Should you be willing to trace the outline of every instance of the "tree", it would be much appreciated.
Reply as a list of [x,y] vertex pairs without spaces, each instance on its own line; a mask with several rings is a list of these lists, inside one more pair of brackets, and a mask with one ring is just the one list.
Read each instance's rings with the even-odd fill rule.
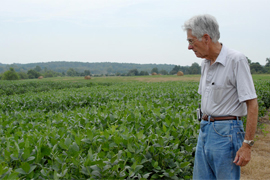
[[198,63],[194,62],[196,63],[193,63],[189,69],[189,73],[192,74],[200,74],[201,73],[201,69]]
[[52,77],[56,76],[55,75],[55,72],[51,70],[47,70],[43,75],[45,78]]
[[266,58],[266,63],[265,67],[270,67],[270,58]]
[[135,76],[139,75],[139,73],[137,69],[132,69],[131,71],[130,69],[127,75],[130,76]]
[[107,73],[110,74],[113,72],[113,68],[112,67],[108,67],[110,68],[107,68]]
[[173,74],[177,74],[177,72],[181,71],[185,74],[190,74],[189,69],[191,67],[187,66],[178,66],[176,65],[170,72],[170,74],[175,75]]
[[264,68],[264,73],[266,73],[270,74],[270,58],[266,58],[266,64]]
[[170,74],[177,74],[178,71],[180,71],[180,66],[177,66],[177,65],[171,70]]
[[26,72],[19,72],[18,74],[20,77],[20,79],[28,79],[28,76]]
[[159,72],[157,67],[156,67],[152,69],[151,72],[152,73],[157,73],[158,75]]
[[252,62],[250,65],[250,69],[252,74],[257,73],[263,73],[263,68],[260,64],[259,62]]
[[41,72],[42,70],[40,66],[36,66],[33,70],[38,71],[36,72]]
[[69,76],[76,76],[77,74],[77,72],[72,68],[68,69],[68,70],[66,74]]
[[249,65],[253,62],[247,57],[246,57]]
[[31,79],[38,78],[41,74],[38,72],[32,69],[31,69],[29,70],[28,70],[27,74],[30,80]]
[[160,74],[164,75],[168,75],[168,72],[166,70],[162,70],[161,69]]
[[14,68],[11,67],[10,70],[7,71],[3,73],[3,75],[2,79],[5,80],[19,80],[20,79],[19,75],[15,72]]
[[138,74],[142,76],[148,75],[150,74],[146,71],[142,71]]
[[0,73],[4,72],[5,70],[5,68],[0,66]]
[[84,74],[85,76],[90,75],[91,75],[90,70],[84,70]]

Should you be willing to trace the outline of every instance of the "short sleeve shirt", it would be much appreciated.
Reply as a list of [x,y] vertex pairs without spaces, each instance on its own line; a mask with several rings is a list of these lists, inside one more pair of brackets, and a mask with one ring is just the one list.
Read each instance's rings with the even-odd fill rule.
[[247,109],[245,101],[248,100],[257,98],[257,97],[248,62],[246,57],[241,53],[231,49],[227,48],[223,44],[221,51],[218,57],[214,63],[210,67],[210,60],[203,60],[201,67],[201,76],[199,88],[198,93],[201,94],[201,101],[202,113],[213,116],[225,116],[229,115],[234,116],[245,116],[247,113]]

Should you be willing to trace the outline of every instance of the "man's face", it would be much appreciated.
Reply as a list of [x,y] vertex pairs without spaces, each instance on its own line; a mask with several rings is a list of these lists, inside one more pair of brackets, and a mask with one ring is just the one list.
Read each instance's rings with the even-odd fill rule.
[[187,39],[189,44],[188,47],[189,50],[193,50],[195,54],[198,58],[206,58],[207,56],[207,46],[204,42],[204,38],[202,38],[202,41],[199,41],[196,37],[192,35],[192,31],[190,30],[188,30],[187,33]]

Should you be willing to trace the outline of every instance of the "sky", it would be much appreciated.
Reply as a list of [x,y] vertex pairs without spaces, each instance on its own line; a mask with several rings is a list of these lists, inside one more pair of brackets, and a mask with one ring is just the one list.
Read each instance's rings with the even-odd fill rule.
[[201,64],[202,59],[197,58],[193,52],[188,49],[186,33],[182,28],[185,21],[195,15],[208,14],[215,16],[219,24],[221,36],[220,40],[225,46],[242,52],[253,62],[258,62],[262,65],[266,65],[266,58],[270,58],[270,24],[268,20],[270,16],[270,0],[167,0],[0,0],[0,63],[5,64],[21,63],[21,64],[52,61],[105,62],[135,63],[144,64],[170,64],[188,66],[195,62]]

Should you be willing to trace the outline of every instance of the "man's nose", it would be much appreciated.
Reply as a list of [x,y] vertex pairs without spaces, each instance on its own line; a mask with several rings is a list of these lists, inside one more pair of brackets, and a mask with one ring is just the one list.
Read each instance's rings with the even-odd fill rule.
[[193,47],[190,43],[188,46],[189,51],[190,50],[194,48]]

